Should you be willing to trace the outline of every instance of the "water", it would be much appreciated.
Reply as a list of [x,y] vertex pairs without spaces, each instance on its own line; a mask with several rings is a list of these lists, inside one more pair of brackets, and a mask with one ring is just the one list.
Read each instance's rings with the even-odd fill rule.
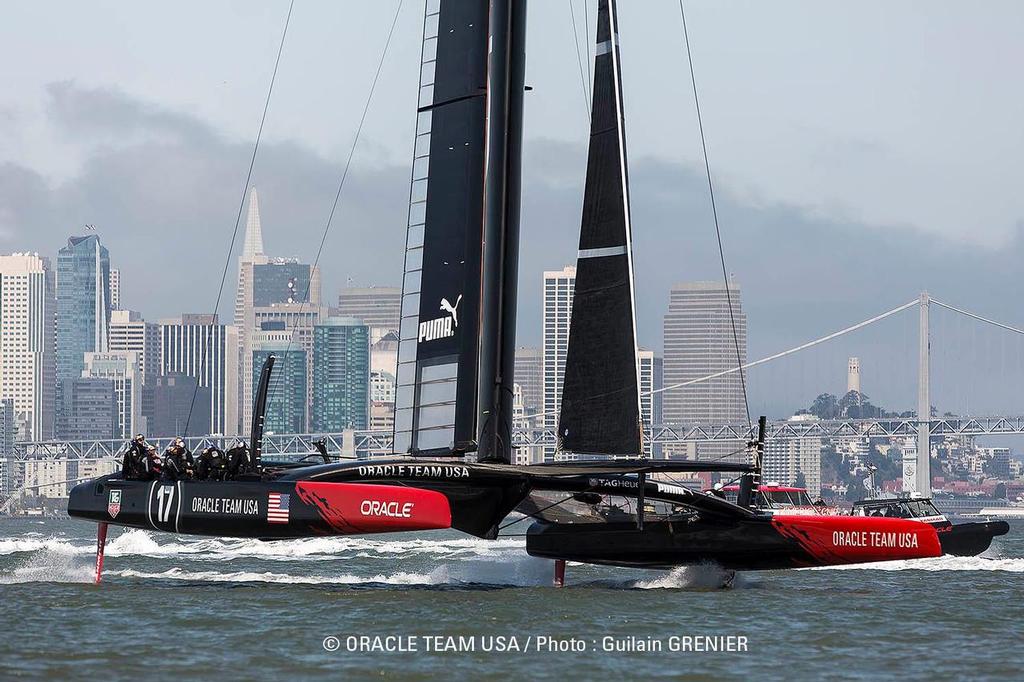
[[[91,585],[95,525],[69,520],[0,519],[0,600],[4,613],[0,649],[0,677],[129,680],[141,675],[185,679],[418,679],[478,676],[616,678],[726,678],[855,679],[1018,679],[1024,647],[1024,522],[1012,522],[1010,535],[998,539],[984,557],[927,559],[857,567],[741,574],[730,589],[719,589],[723,573],[709,565],[664,572],[569,566],[566,589],[550,588],[552,563],[526,556],[520,536],[490,542],[446,532],[270,542],[171,536],[111,527],[103,586]],[[744,635],[746,652],[669,652],[670,636]],[[350,635],[415,637],[417,652],[346,651]],[[603,637],[624,644],[629,636],[661,641],[661,652],[604,652]],[[473,637],[474,651],[425,651],[428,635]],[[575,641],[585,651],[535,651],[538,635]],[[480,651],[485,642],[512,635],[525,651]],[[324,638],[338,636],[342,650],[325,652]]]

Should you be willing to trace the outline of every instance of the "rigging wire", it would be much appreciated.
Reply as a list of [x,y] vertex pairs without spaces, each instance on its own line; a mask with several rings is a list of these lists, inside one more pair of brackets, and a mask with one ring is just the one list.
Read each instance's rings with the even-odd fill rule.
[[685,16],[683,0],[679,0],[679,5],[683,34],[691,80],[706,173],[710,197],[725,288],[738,369],[748,425],[752,429],[752,423],[745,377],[742,368],[743,362],[740,347],[730,285],[719,223],[707,148],[700,107],[692,57]]
[[[540,514],[547,510],[574,500],[576,495],[584,493],[590,492],[604,484],[598,483],[584,489],[568,495],[564,498],[528,514],[525,514],[523,518],[513,520],[499,526],[497,530],[499,532],[508,527],[519,523],[529,518],[538,518]],[[611,476],[622,478],[628,474],[623,473],[621,474],[611,474]]]
[[[295,0],[291,0],[286,17],[265,101],[242,192],[231,238],[227,251],[215,305],[213,310],[214,320],[219,312],[222,296],[231,259],[238,232],[242,214],[261,140],[283,51],[294,6]],[[203,344],[197,375],[197,379],[191,400],[184,433],[187,435],[191,417],[208,358],[209,348],[214,339],[210,338],[207,343]]]
[[593,82],[591,70],[593,62],[591,54],[591,47],[593,44],[590,39],[589,27],[590,23],[589,16],[589,0],[583,0],[584,16],[584,27],[586,55],[587,77],[587,83],[589,84]]
[[[338,185],[331,209],[324,227],[316,254],[311,269],[311,273],[316,270],[320,259],[338,207],[343,189],[346,183],[352,161],[372,100],[396,27],[404,1],[399,0],[391,25],[372,80]],[[294,340],[295,332],[302,317],[303,309],[308,301],[313,279],[312,275],[307,283],[305,292],[297,313],[294,318],[288,343],[285,350],[284,359],[286,363]],[[278,386],[282,372],[278,372],[272,385],[275,390]]]
[[585,109],[589,121],[591,118],[591,97],[589,89],[589,84],[590,80],[589,75],[590,71],[589,52],[589,47],[586,48],[588,56],[587,63],[587,76],[584,75],[583,61],[581,56],[577,25],[573,4],[573,0],[568,0],[572,24],[576,56],[579,70],[582,92],[585,99]]

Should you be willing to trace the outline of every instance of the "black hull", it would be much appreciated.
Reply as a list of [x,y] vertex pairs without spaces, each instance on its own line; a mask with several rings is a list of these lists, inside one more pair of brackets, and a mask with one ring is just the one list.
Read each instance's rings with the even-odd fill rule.
[[938,535],[942,546],[943,554],[958,556],[975,556],[987,550],[990,546],[994,537],[1007,534],[1009,530],[1009,524],[1004,521],[987,521],[985,522],[970,522],[955,524],[948,530],[939,532]]
[[559,524],[533,523],[527,532],[527,551],[532,556],[586,563],[635,568],[662,569],[712,562],[730,570],[766,570],[810,566],[818,563],[797,542],[778,533],[767,519],[726,521],[713,521],[692,523],[680,522],[647,523],[641,532],[634,523],[584,524]]
[[[522,477],[478,472],[471,479],[467,466],[442,463],[404,461],[370,467],[351,464],[312,466],[281,472],[271,480],[202,481],[126,481],[116,474],[79,484],[70,492],[68,510],[70,516],[117,525],[186,534],[271,539],[451,528],[482,537],[494,537],[497,525],[527,492]],[[385,466],[404,467],[405,477],[391,476]]]
[[904,519],[817,515],[723,515],[713,508],[706,508],[686,518],[672,518],[646,523],[641,531],[634,522],[576,523],[538,521],[527,532],[527,552],[533,556],[623,567],[663,569],[711,562],[729,570],[766,570],[849,564],[941,556],[942,552],[936,531],[931,525]]

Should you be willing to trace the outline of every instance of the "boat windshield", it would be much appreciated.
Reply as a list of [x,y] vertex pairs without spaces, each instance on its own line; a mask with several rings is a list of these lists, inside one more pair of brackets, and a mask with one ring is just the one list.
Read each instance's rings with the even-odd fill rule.
[[911,513],[912,517],[917,518],[942,515],[940,511],[935,507],[931,500],[911,500],[904,503]]
[[858,505],[859,509],[855,513],[866,516],[878,516],[898,518],[920,518],[943,515],[930,500],[894,500],[881,503],[876,502],[870,504]]
[[799,490],[774,490],[770,491],[762,491],[762,497],[767,497],[770,506],[811,506],[812,504],[810,497],[805,491]]
[[[763,508],[802,506],[813,506],[812,500],[804,490],[774,490],[762,488],[759,492],[757,505]],[[738,492],[734,490],[724,490],[725,499],[735,504],[738,500]]]

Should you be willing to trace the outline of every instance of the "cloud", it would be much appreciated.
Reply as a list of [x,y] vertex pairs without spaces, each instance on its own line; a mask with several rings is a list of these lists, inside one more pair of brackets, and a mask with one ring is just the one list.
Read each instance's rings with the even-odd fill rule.
[[[122,299],[150,319],[212,309],[243,188],[252,143],[229,138],[191,114],[165,110],[111,89],[86,89],[68,81],[48,87],[50,124],[59,134],[90,145],[78,174],[59,183],[15,163],[0,164],[0,249],[33,250],[53,256],[68,237],[95,223],[116,267],[122,268]],[[869,226],[841,217],[822,217],[821,211],[746,197],[723,183],[716,188],[727,263],[743,288],[743,304],[749,319],[751,358],[797,344],[908,301],[927,288],[935,296],[1012,323],[1019,318],[1018,264],[1024,260],[1024,227],[1018,225],[1015,239],[1000,249],[964,246],[902,226]],[[630,160],[640,342],[660,349],[662,319],[672,283],[722,277],[703,170],[643,156]],[[324,299],[331,304],[348,277],[358,284],[400,284],[409,175],[405,166],[365,162],[373,150],[358,151],[320,264],[324,274]],[[539,343],[542,272],[575,261],[587,150],[578,145],[528,137],[525,144],[519,342]],[[252,179],[259,190],[267,251],[312,260],[333,199],[343,162],[292,142],[264,143]],[[785,380],[796,401],[820,388],[843,389],[827,382],[841,376],[843,353],[869,355],[856,345],[835,347],[808,386]],[[905,376],[878,377],[872,397],[906,402],[914,371],[909,367]],[[231,257],[220,313],[230,318],[237,255],[242,243],[242,225]],[[874,352],[880,357],[906,355],[907,337],[888,330]],[[882,366],[865,362],[866,379]]]
[[182,140],[209,139],[219,137],[206,124],[184,113],[170,111],[132,98],[119,90],[110,88],[82,88],[72,80],[48,83],[46,87],[48,117],[55,129],[69,138],[80,140],[114,140],[141,134],[148,136],[166,136]]

